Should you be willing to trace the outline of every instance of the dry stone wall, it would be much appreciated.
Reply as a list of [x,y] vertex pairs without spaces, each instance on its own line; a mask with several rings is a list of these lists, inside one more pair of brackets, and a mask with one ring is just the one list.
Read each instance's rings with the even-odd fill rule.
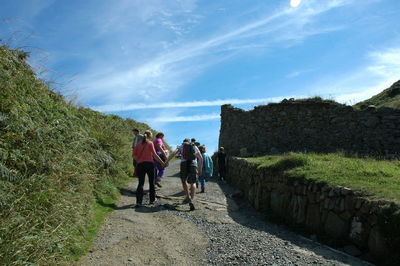
[[227,105],[221,106],[221,124],[219,145],[224,147],[229,155],[257,155],[261,154],[294,151],[334,152],[338,150],[356,153],[393,156],[400,153],[400,110],[389,108],[368,108],[362,111],[355,110],[351,107],[333,102],[320,100],[285,100],[281,103],[265,105],[256,107],[252,110],[247,111]]
[[273,215],[290,224],[307,229],[311,234],[315,234],[343,244],[344,250],[354,255],[361,255],[388,262],[386,256],[390,255],[391,260],[398,261],[399,257],[395,258],[395,254],[399,254],[400,234],[400,227],[397,214],[398,207],[392,203],[381,201],[372,201],[355,193],[351,189],[343,187],[334,187],[303,179],[296,179],[270,172],[266,169],[259,169],[256,164],[248,162],[245,158],[229,157],[228,162],[228,168],[227,181],[241,190],[244,196],[257,210]]

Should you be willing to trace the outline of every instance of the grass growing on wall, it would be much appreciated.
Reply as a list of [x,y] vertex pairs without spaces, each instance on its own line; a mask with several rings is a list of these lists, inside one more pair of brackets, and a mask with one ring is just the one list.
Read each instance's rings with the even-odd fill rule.
[[147,125],[129,119],[125,120],[113,115],[104,115],[89,109],[73,106],[65,102],[62,96],[52,91],[40,80],[34,74],[25,61],[27,54],[21,51],[11,50],[4,46],[0,46],[0,265],[43,264],[66,264],[76,258],[86,250],[103,217],[110,210],[99,203],[111,203],[118,195],[118,186],[126,181],[132,173],[131,150],[131,128],[146,129]]
[[385,161],[368,158],[349,158],[340,153],[324,154],[310,154],[290,153],[283,155],[271,155],[255,158],[248,158],[249,161],[259,164],[259,167],[268,169],[274,172],[283,172],[288,175],[294,177],[302,177],[319,182],[323,182],[332,185],[337,185],[344,186],[363,193],[374,199],[383,199],[392,201],[398,204],[400,203],[400,161]]

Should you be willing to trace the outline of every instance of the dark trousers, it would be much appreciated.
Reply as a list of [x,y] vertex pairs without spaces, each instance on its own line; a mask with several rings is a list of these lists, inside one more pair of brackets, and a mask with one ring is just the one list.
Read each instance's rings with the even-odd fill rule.
[[219,173],[219,177],[221,178],[225,178],[226,173],[226,169],[225,165],[219,165],[218,169]]
[[138,204],[142,204],[143,198],[143,189],[145,181],[145,177],[146,173],[149,179],[150,203],[151,201],[152,203],[155,199],[155,183],[154,185],[155,168],[152,162],[143,162],[138,164],[137,165],[137,172],[139,180],[139,181],[136,192],[136,203]]

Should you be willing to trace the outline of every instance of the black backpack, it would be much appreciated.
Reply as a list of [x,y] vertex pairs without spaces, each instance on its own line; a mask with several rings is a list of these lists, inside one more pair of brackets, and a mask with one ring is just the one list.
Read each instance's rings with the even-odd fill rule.
[[192,161],[196,159],[196,154],[195,156],[196,151],[193,143],[183,143],[182,146],[182,155],[183,159],[188,161]]

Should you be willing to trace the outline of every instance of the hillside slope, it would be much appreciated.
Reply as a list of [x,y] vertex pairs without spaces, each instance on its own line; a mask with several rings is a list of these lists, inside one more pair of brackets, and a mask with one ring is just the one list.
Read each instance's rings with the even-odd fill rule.
[[23,264],[63,264],[82,253],[84,249],[84,243],[88,236],[89,227],[93,225],[94,213],[97,202],[116,197],[118,193],[117,185],[125,181],[132,172],[130,153],[131,129],[136,127],[142,129],[148,129],[147,125],[129,119],[125,120],[113,115],[105,115],[86,108],[72,106],[65,101],[62,96],[49,89],[34,73],[25,61],[27,54],[21,51],[11,50],[4,46],[0,46],[0,231],[0,265]]
[[359,109],[363,109],[370,105],[374,105],[378,107],[383,107],[400,108],[400,80],[396,82],[391,86],[380,93],[364,101],[358,103],[354,105],[354,107]]

